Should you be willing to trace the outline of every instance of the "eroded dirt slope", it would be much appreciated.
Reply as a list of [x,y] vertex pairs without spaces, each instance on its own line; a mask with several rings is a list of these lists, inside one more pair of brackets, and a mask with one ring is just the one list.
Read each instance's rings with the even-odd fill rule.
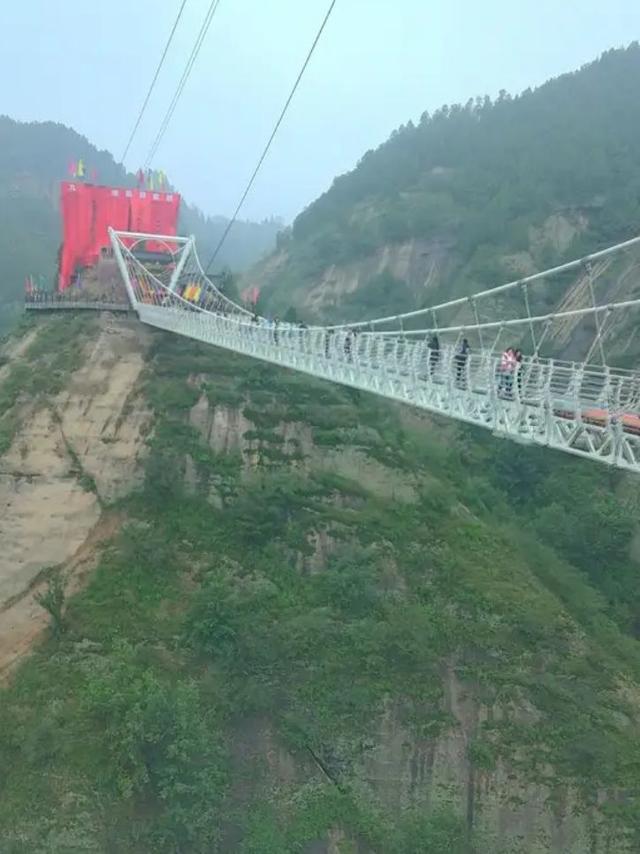
[[[150,336],[138,323],[118,320],[106,314],[99,318],[98,332],[85,343],[80,368],[70,373],[61,392],[17,403],[19,425],[10,448],[0,459],[0,670],[24,650],[43,624],[33,600],[33,589],[44,569],[65,564],[70,568],[89,559],[86,546],[103,541],[106,507],[138,484],[151,416],[137,390]],[[38,328],[6,350],[10,363],[4,368],[4,380],[11,366],[26,358],[27,348],[38,336]],[[106,526],[111,532],[114,517],[112,513]]]

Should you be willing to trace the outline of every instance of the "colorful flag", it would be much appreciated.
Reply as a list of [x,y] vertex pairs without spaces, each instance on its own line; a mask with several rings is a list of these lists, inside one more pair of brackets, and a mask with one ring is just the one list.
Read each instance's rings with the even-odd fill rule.
[[77,165],[77,169],[76,173],[78,178],[84,178],[85,174],[85,170],[84,163],[82,159],[79,159]]
[[71,161],[69,164],[68,168],[68,172],[71,177],[76,177],[77,165],[75,161]]

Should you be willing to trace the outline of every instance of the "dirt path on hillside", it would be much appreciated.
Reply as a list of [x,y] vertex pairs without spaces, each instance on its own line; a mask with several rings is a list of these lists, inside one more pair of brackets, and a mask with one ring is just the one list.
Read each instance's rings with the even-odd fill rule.
[[[4,603],[0,609],[0,683],[6,680],[19,662],[32,648],[34,644],[43,634],[49,623],[49,616],[35,600],[36,594],[46,589],[46,580],[37,580],[25,590]],[[117,513],[104,512],[86,539],[70,559],[63,564],[61,568],[67,579],[67,594],[71,595],[79,590],[86,584],[91,572],[97,565],[103,546],[116,535],[123,521],[122,515]]]

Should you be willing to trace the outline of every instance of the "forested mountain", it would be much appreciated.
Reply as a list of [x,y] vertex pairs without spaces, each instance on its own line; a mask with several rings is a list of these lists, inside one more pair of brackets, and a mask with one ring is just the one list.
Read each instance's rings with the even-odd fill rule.
[[446,294],[467,293],[511,277],[514,272],[528,272],[640,233],[640,100],[635,96],[640,82],[640,47],[635,43],[625,50],[611,50],[593,63],[513,98],[503,91],[496,101],[477,97],[462,105],[446,106],[398,129],[385,144],[365,154],[355,170],[336,179],[330,189],[296,218],[292,229],[279,238],[280,252],[252,274],[255,279],[270,286],[272,305],[279,311],[290,305],[336,317],[354,317],[423,306]]
[[[521,447],[461,425],[116,318],[28,317],[0,351],[0,677],[0,850],[7,853],[250,854],[635,854],[640,850],[640,503],[636,478],[545,449]],[[443,110],[397,132],[298,218],[273,255],[248,275],[278,311],[293,306],[310,319],[409,308],[639,231],[640,49],[634,45],[527,94]]]
[[[61,226],[58,207],[60,181],[67,178],[69,163],[82,159],[86,165],[88,177],[95,170],[97,182],[120,186],[133,186],[135,179],[116,163],[110,153],[98,150],[85,138],[69,128],[52,122],[21,123],[0,115],[0,257],[3,263],[0,278],[0,330],[3,321],[21,302],[25,277],[30,274],[51,286],[54,276],[58,249],[61,239]],[[273,247],[280,224],[275,219],[261,223],[239,221],[231,232],[219,257],[219,263],[241,270]],[[224,230],[227,220],[222,217],[207,217],[195,208],[183,202],[179,227],[181,232],[196,235],[202,256],[206,259]]]

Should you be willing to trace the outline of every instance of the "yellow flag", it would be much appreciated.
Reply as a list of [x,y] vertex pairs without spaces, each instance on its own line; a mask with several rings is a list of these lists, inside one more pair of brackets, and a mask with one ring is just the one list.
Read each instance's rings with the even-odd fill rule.
[[84,163],[82,159],[79,159],[77,165],[77,177],[82,178],[85,174]]

